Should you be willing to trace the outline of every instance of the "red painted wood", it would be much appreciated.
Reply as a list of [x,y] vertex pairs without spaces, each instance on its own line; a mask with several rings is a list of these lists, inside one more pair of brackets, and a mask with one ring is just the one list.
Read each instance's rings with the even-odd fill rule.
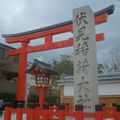
[[16,99],[19,100],[23,100],[24,102],[25,97],[25,93],[26,89],[25,91],[26,85],[26,75],[27,61],[27,53],[24,52],[27,47],[28,47],[28,43],[27,42],[23,42],[22,44],[21,53],[19,56],[19,65],[18,78],[17,85],[17,89],[16,94],[17,92],[16,97]]
[[[42,51],[54,49],[56,49],[60,48],[73,46],[73,38],[70,38],[66,40],[64,40],[57,42],[52,42],[52,36],[51,37],[50,35],[45,37],[46,39],[45,40],[45,44],[36,46],[31,46],[33,47],[30,46],[25,49],[25,52],[28,53]],[[10,50],[6,53],[10,56],[15,55],[17,54],[20,54],[21,53],[21,49],[16,49],[18,50]],[[98,42],[104,40],[104,33],[100,33],[96,35],[96,41]]]
[[39,103],[42,110],[43,105],[42,107],[43,103],[44,105],[45,97],[45,89],[41,87],[37,87],[37,89],[39,96]]
[[103,14],[102,14],[98,16],[95,17],[95,24],[97,25],[102,23],[107,22],[108,16],[108,15],[109,14],[105,13]]
[[[27,120],[36,120],[41,118],[41,120],[49,120],[54,116],[58,117],[59,119],[60,120],[65,120],[65,116],[69,116],[69,117],[71,116],[76,118],[76,120],[83,120],[85,118],[95,118],[95,120],[111,119],[111,118],[116,120],[120,120],[120,112],[112,112],[114,113],[110,115],[108,112],[105,117],[104,112],[105,112],[104,110],[100,111],[93,112],[89,113],[82,112],[80,111],[76,111],[70,112],[66,111],[66,109],[61,110],[57,109],[46,109],[48,110],[37,108],[33,109],[27,108],[16,108],[18,109],[10,108],[5,108],[4,120],[11,120],[11,115],[14,113],[16,113],[17,120],[22,120],[22,115],[25,113],[27,116]],[[108,109],[110,108],[106,108],[104,109]],[[112,109],[111,107],[110,109]]]

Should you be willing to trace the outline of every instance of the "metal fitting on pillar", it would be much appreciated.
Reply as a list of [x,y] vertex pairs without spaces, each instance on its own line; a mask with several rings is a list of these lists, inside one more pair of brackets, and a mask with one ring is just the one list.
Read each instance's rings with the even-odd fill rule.
[[43,105],[43,109],[49,109],[49,104],[48,103],[44,103]]
[[98,105],[100,104],[96,105],[95,106],[95,111],[102,111],[102,105]]
[[120,112],[120,105],[117,105],[116,108],[117,112]]
[[75,111],[83,111],[83,105],[77,104],[79,105],[75,105]]
[[65,109],[65,105],[63,104],[59,104],[58,106],[59,110],[64,110]]

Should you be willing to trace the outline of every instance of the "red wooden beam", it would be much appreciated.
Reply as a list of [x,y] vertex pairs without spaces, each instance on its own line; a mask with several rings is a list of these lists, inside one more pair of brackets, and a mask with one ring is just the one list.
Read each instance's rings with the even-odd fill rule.
[[96,34],[96,42],[103,41],[105,38],[104,33],[98,33],[100,34]]
[[7,53],[8,56],[13,56],[17,54],[20,54],[21,49],[17,49],[13,50],[8,50]]
[[95,17],[95,25],[101,24],[102,23],[107,22],[108,16],[108,15],[109,14],[105,13],[100,15]]
[[51,35],[63,33],[67,32],[72,31],[72,24],[68,24],[68,25],[63,26],[51,29],[44,31],[42,31],[38,32],[25,35],[16,37],[10,37],[6,38],[6,42],[8,43],[12,43],[25,41],[32,40],[39,38],[45,37],[47,35]]
[[[60,48],[73,46],[73,38],[68,38],[70,39],[60,41],[58,42],[53,42],[49,40],[51,40],[51,36],[48,36],[47,39],[48,42],[45,42],[45,44],[36,46],[31,46],[33,47],[29,46],[28,49],[26,47],[26,53],[28,53],[42,51],[54,49]],[[9,55],[13,55],[20,54],[21,50],[22,49],[19,49],[15,50],[10,50],[6,53]],[[100,33],[96,35],[96,41],[98,42],[102,40],[104,40],[104,33]]]
[[[54,42],[47,44],[40,45],[36,46],[29,47],[26,51],[28,53],[36,52],[41,51],[49,50],[61,48],[73,46],[73,38],[68,38],[70,39],[60,41],[58,42]],[[99,33],[101,34],[97,34],[96,37],[97,41],[105,40],[104,39],[104,33]]]

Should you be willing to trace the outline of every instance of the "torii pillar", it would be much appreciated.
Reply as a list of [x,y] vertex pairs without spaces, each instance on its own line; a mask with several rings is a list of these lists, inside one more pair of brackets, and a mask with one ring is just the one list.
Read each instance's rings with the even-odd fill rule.
[[28,43],[30,42],[24,41],[22,42],[21,43],[21,48],[19,56],[19,65],[18,78],[17,85],[16,100],[18,101],[22,101],[20,100],[24,101],[24,98],[26,86],[26,71],[25,73],[27,66],[27,53],[25,51],[28,46]]
[[[21,43],[21,47],[18,49],[14,50],[10,50],[8,51],[8,55],[12,55],[11,56],[15,55],[19,55],[19,71],[18,76],[17,87],[16,100],[24,103],[25,97],[26,78],[26,71],[25,73],[27,66],[27,54],[29,53],[43,51],[55,49],[67,47],[73,46],[73,38],[69,38],[65,40],[63,40],[56,42],[53,41],[52,37],[55,35],[63,33],[70,32],[72,33],[72,20],[66,22],[54,25],[43,28],[38,29],[21,33],[13,34],[3,34],[2,37],[4,37],[7,43],[17,43],[17,42]],[[95,13],[95,24],[97,25],[102,23],[107,22],[108,16],[109,15],[111,15],[114,11],[114,7],[113,5]],[[38,38],[42,38],[44,37],[45,39],[45,43],[41,45],[34,46],[30,46],[28,45],[30,41]],[[104,40],[104,33],[100,33],[96,34],[96,41],[99,41]]]

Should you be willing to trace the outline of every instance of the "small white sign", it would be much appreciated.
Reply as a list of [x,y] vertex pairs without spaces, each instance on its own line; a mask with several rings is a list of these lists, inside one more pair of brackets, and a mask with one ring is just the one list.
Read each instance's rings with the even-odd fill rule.
[[97,67],[96,52],[96,48],[95,29],[95,25],[94,16],[93,12],[89,6],[87,6],[83,7],[77,8],[73,10],[73,26],[74,44],[74,84],[75,104],[79,104],[83,105],[85,113],[86,112],[94,112],[95,110],[95,104],[98,104],[98,88],[97,71]]

